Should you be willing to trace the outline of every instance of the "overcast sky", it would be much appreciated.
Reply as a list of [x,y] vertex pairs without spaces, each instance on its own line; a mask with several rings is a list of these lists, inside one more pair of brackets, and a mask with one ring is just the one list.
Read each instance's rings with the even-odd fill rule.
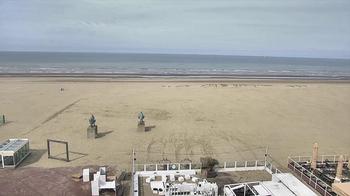
[[76,51],[109,52],[162,53],[228,54],[237,55],[292,56],[350,58],[350,0],[203,0],[128,0],[124,1],[116,0],[0,0],[0,51],[14,50],[23,51]]

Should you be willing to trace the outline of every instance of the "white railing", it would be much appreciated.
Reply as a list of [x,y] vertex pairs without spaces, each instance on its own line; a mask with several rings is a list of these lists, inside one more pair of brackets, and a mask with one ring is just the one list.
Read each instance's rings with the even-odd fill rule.
[[266,164],[264,160],[257,160],[253,161],[243,161],[225,162],[217,167],[219,172],[230,171],[245,171],[260,170],[264,170],[266,166]]
[[[257,170],[264,170],[266,166],[267,167],[272,171],[278,169],[272,165],[269,161],[259,160],[255,160],[253,161],[240,161],[226,162],[222,162],[224,163],[217,166],[217,167],[219,171],[230,171],[228,170],[236,171]],[[201,168],[201,164],[199,163],[157,163],[155,164],[134,164],[134,166],[135,172],[140,171],[163,171],[184,170],[200,170]]]
[[[139,194],[138,175],[142,173],[143,174],[149,174],[155,172],[160,172],[160,173],[169,171],[170,172],[177,172],[181,171],[181,173],[198,171],[202,169],[200,163],[166,163],[144,164],[136,164],[133,162],[133,191],[134,189],[133,195],[136,196]],[[218,172],[231,171],[260,171],[264,170],[271,174],[278,173],[283,173],[279,169],[272,164],[272,162],[267,159],[269,157],[265,157],[265,160],[244,161],[240,161],[224,162],[217,166]]]
[[161,163],[158,163],[154,164],[134,164],[135,172],[139,172],[144,171],[142,172],[151,171],[166,171],[183,170],[188,170],[197,169],[201,169],[199,165],[198,164],[186,163],[167,163],[163,164]]
[[265,170],[271,174],[280,173],[282,173],[277,167],[273,165],[270,161],[266,160],[266,163]]
[[[319,157],[318,155],[318,160],[316,161],[321,161],[319,162],[323,163],[327,160],[333,162],[337,162],[339,158],[340,155],[320,155]],[[312,156],[289,156],[289,158],[294,160],[295,161],[299,162],[306,161],[310,161],[312,160]],[[348,162],[348,159],[349,157],[347,155],[343,155],[344,160],[347,160],[347,161],[344,161],[344,163]]]
[[[308,170],[301,166],[298,162],[303,161],[297,157],[302,157],[300,156],[294,156],[292,157],[288,157],[288,167],[294,172],[295,176],[301,179],[302,180],[317,191],[319,193],[323,196],[332,196],[331,191],[331,186],[330,186],[326,183],[320,179],[318,177]],[[296,157],[299,159],[296,160],[292,159]],[[319,186],[322,185],[324,186]]]

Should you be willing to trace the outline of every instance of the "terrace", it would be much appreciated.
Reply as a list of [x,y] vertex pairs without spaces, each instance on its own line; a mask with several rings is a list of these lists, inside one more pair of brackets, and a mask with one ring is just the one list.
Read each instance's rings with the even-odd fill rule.
[[[311,165],[312,161],[312,156],[296,156],[288,157],[288,168],[292,170],[292,171],[297,177],[301,179],[306,183],[313,188],[323,196],[333,196],[337,195],[332,189],[332,185],[336,179],[337,167],[338,163],[339,155],[321,155],[319,160],[318,158],[315,165],[316,167],[314,170]],[[342,176],[340,180],[342,182],[350,182],[350,177],[349,160],[345,156],[342,166]]]

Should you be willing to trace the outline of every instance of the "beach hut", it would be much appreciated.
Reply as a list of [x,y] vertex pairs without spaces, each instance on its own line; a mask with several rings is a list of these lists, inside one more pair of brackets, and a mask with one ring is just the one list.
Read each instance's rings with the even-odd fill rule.
[[14,168],[18,166],[30,153],[29,144],[29,140],[27,139],[9,139],[4,142],[0,144],[0,166],[3,168],[10,167]]

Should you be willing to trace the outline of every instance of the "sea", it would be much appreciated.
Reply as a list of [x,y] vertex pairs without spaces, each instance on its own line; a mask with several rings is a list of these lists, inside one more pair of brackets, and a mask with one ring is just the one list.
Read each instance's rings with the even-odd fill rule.
[[322,77],[337,78],[341,79],[350,77],[350,59],[309,58],[274,57],[256,56],[238,56],[216,55],[200,55],[178,54],[135,54],[113,53],[79,53],[57,52],[0,52],[0,74],[81,74],[142,75],[165,76],[270,76],[275,77],[279,76],[284,77]]

